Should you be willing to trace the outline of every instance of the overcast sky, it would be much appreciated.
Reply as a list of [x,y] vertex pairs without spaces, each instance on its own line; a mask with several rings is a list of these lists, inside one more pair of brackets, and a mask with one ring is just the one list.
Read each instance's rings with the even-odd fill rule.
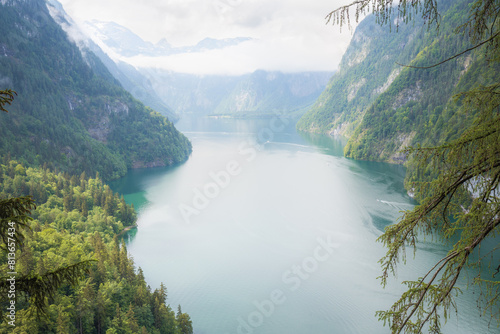
[[137,66],[153,66],[166,68],[174,71],[207,74],[238,74],[253,71],[257,69],[276,70],[287,72],[310,71],[335,71],[353,33],[344,27],[341,33],[338,26],[326,25],[325,17],[330,11],[343,4],[349,3],[349,0],[140,0],[60,0],[68,14],[77,22],[95,19],[105,21],[113,21],[128,28],[145,40],[155,43],[164,38],[174,46],[194,45],[201,40],[208,37],[220,39],[234,37],[251,37],[256,40],[222,50],[212,51],[196,54],[188,54],[152,59],[138,57],[126,60]]

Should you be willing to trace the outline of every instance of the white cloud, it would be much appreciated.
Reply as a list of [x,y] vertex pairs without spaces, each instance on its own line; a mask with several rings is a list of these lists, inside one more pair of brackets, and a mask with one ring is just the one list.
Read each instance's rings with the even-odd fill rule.
[[178,54],[164,57],[145,57],[139,56],[120,60],[125,61],[137,67],[146,67],[161,68],[177,72],[199,74],[222,74],[237,75],[252,72],[258,69],[269,70],[278,70],[284,72],[311,71],[333,71],[340,58],[335,60],[329,52],[316,53],[313,49],[285,41],[258,41],[254,40],[220,50],[213,50],[197,53]]
[[205,38],[253,37],[254,41],[223,50],[192,54],[176,55],[168,57],[149,59],[138,57],[129,60],[133,64],[168,68],[174,71],[194,73],[240,73],[257,69],[280,70],[285,71],[326,70],[330,71],[336,68],[351,38],[351,33],[346,28],[341,34],[338,27],[325,24],[324,16],[331,10],[350,1],[348,0],[209,0],[144,0],[140,1],[120,0],[60,0],[69,14],[78,22],[94,19],[112,21],[125,26],[146,40],[155,42],[165,37],[173,46],[192,45]]

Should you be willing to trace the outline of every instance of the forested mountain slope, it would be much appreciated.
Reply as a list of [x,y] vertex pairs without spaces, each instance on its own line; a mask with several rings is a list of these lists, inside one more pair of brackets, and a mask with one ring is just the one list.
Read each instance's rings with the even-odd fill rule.
[[152,166],[163,166],[185,161],[192,150],[188,139],[178,132],[169,120],[136,100],[120,86],[100,60],[91,52],[82,53],[50,15],[44,0],[5,0],[0,3],[0,89],[11,88],[18,94],[8,113],[0,113],[0,156],[9,155],[29,165],[40,165],[46,163],[51,168],[76,173],[84,171],[89,175],[94,175],[97,170],[105,180],[123,176],[128,168]]
[[78,46],[82,51],[84,58],[88,53],[93,53],[100,59],[110,72],[133,97],[142,102],[147,106],[167,117],[170,121],[174,122],[178,120],[178,116],[156,95],[150,81],[140,73],[133,67],[122,62],[116,63],[89,37],[87,36],[65,11],[61,3],[56,0],[46,0],[49,11],[52,17]]
[[397,32],[395,26],[379,26],[371,16],[362,21],[357,28],[352,41],[342,61],[340,69],[332,78],[327,88],[309,111],[298,123],[298,129],[313,132],[340,133],[350,137],[345,149],[346,156],[366,160],[376,160],[403,163],[407,157],[397,152],[408,145],[434,145],[457,137],[473,121],[474,115],[463,115],[458,112],[460,104],[452,96],[481,84],[485,85],[499,79],[500,70],[487,63],[483,50],[479,49],[430,69],[418,69],[401,66],[396,63],[420,67],[438,63],[470,47],[467,37],[455,33],[455,29],[466,20],[469,1],[439,1],[442,18],[438,33],[433,29],[427,29],[419,19],[409,25],[402,24]]
[[[16,264],[17,278],[37,275],[41,277],[48,272],[89,259],[97,260],[91,267],[88,275],[75,286],[63,284],[54,295],[47,299],[46,316],[38,319],[31,313],[33,306],[27,295],[17,291],[15,328],[8,324],[6,308],[9,302],[5,294],[0,301],[2,307],[0,333],[126,333],[177,334],[182,326],[192,327],[189,316],[183,312],[177,314],[166,304],[167,292],[163,284],[153,291],[146,283],[142,270],[136,268],[125,247],[116,236],[126,227],[135,224],[136,214],[133,208],[129,205],[98,178],[87,178],[83,172],[79,177],[61,173],[54,173],[44,168],[27,168],[15,161],[4,158],[0,163],[0,199],[16,196],[32,195],[37,208],[32,211],[31,233],[27,233],[21,250],[16,254],[18,260]],[[5,273],[9,271],[6,250],[0,253],[0,268]]]
[[161,57],[171,54],[196,53],[211,50],[222,49],[242,43],[252,39],[244,37],[216,40],[209,38],[202,40],[195,46],[171,47],[165,39],[155,45],[145,41],[128,29],[116,23],[95,21],[86,23],[86,30],[99,45],[114,58],[116,64],[102,51],[96,53],[120,82],[133,94],[137,91],[139,95],[148,96],[148,101],[158,102],[156,97],[160,98],[178,114],[191,114],[198,115],[221,114],[242,117],[256,117],[272,115],[277,112],[301,116],[305,110],[311,106],[323,90],[332,73],[327,72],[310,72],[292,73],[258,70],[251,73],[235,75],[197,74],[181,73],[154,67],[154,60],[149,67],[133,67],[125,62],[133,56],[148,57],[157,57],[159,63],[165,62]]
[[[136,224],[136,212],[102,181],[125,175],[128,167],[163,166],[185,161],[191,152],[191,144],[166,118],[136,100],[122,88],[95,54],[86,49],[80,49],[53,19],[44,0],[1,0],[0,5],[0,88],[2,95],[0,118],[0,199],[2,208],[2,224],[10,226],[9,235],[26,235],[16,249],[7,251],[7,236],[2,233],[1,269],[6,273],[14,253],[17,289],[14,297],[7,297],[4,283],[3,290],[0,333],[168,333],[193,332],[189,316],[179,310],[177,314],[166,304],[167,292],[163,284],[153,291],[146,283],[142,271],[135,267],[119,235]],[[30,211],[29,232],[13,221],[25,211],[10,211],[9,201],[20,202],[19,196],[32,196],[36,208]],[[81,261],[94,260],[84,278],[75,269]],[[41,306],[37,301],[45,301],[45,314],[38,319],[33,311]],[[15,297],[15,320],[5,317],[12,302]],[[12,102],[4,89],[14,89],[17,93]],[[75,284],[76,275],[82,279]]]
[[409,26],[403,26],[397,31],[389,31],[388,27],[382,27],[376,23],[374,16],[369,16],[358,25],[348,48],[342,59],[339,69],[333,76],[324,91],[317,100],[312,108],[302,117],[297,126],[299,130],[324,133],[337,132],[348,135],[356,128],[366,107],[371,103],[382,93],[386,91],[402,70],[395,62],[407,62],[415,50],[408,45],[414,40],[422,37],[421,32]]

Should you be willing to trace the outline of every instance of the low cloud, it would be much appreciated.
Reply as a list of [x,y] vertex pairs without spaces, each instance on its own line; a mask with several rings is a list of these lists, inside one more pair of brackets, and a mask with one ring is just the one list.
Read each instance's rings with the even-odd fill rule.
[[61,0],[68,13],[78,22],[95,19],[106,21],[113,21],[128,28],[145,40],[155,43],[164,37],[173,46],[193,45],[207,37],[218,39],[241,37],[252,37],[254,41],[221,50],[198,53],[181,54],[158,58],[137,57],[128,59],[120,59],[139,67],[160,67],[179,72],[206,74],[240,74],[258,69],[277,70],[288,72],[309,71],[335,71],[353,33],[345,29],[341,34],[338,27],[327,25],[324,18],[329,11],[350,1],[320,0],[316,1],[296,0],[168,0],[159,2],[155,0],[146,0],[141,2],[126,0]]
[[[129,58],[121,58],[120,60],[127,62],[136,67],[160,68],[176,72],[198,74],[238,75],[252,72],[259,69],[272,71],[293,72],[318,71],[331,71],[335,70],[340,58],[344,45],[331,45],[325,46],[325,52],[317,52],[313,49],[297,45],[290,41],[265,41],[253,40],[220,50],[212,50],[203,52],[179,54],[162,57],[148,57],[140,56]],[[338,59],[333,58],[332,54],[337,55]]]

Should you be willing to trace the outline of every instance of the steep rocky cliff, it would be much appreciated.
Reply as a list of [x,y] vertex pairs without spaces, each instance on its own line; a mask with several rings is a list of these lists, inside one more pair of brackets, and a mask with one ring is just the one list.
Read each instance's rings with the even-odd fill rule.
[[251,40],[250,38],[242,37],[218,40],[207,38],[201,41],[197,45],[173,48],[165,39],[156,44],[145,41],[128,29],[113,22],[103,22],[93,21],[86,24],[87,30],[94,40],[116,60],[114,64],[105,53],[97,53],[108,68],[123,85],[133,93],[138,92],[149,101],[157,101],[159,96],[163,102],[179,115],[186,114],[204,115],[213,114],[221,114],[242,117],[251,117],[271,115],[277,112],[298,116],[304,113],[306,108],[310,107],[325,87],[332,73],[326,72],[285,73],[274,71],[258,70],[252,73],[237,75],[203,75],[182,73],[155,67],[153,59],[150,67],[135,68],[125,62],[132,56],[155,57],[161,62],[161,57],[166,55],[195,53],[210,50],[219,50]]
[[349,138],[345,151],[346,156],[358,159],[386,161],[394,163],[405,163],[406,157],[399,151],[409,145],[434,145],[455,138],[467,128],[474,118],[473,114],[464,115],[458,112],[460,105],[453,97],[459,93],[481,84],[498,81],[500,72],[486,61],[484,49],[478,49],[433,68],[427,69],[410,68],[399,64],[422,67],[438,63],[470,47],[467,37],[456,33],[455,29],[467,19],[468,0],[454,1],[440,1],[439,6],[442,17],[438,33],[432,26],[429,30],[419,18],[413,24],[396,26],[379,26],[371,15],[360,23],[355,32],[351,44],[344,56],[339,70],[331,79],[327,87],[310,110],[299,121],[297,128],[302,131],[343,134]]
[[55,22],[48,9],[51,5],[42,0],[3,0],[0,5],[0,89],[12,89],[18,92],[14,102],[9,108],[9,113],[0,113],[0,156],[9,155],[30,165],[46,164],[52,168],[73,173],[87,172],[88,176],[98,172],[106,179],[116,178],[125,174],[127,168],[143,166],[163,166],[184,161],[192,150],[188,140],[176,130],[172,123],[158,113],[146,107],[125,91],[95,54],[89,51],[83,52],[60,26]]

